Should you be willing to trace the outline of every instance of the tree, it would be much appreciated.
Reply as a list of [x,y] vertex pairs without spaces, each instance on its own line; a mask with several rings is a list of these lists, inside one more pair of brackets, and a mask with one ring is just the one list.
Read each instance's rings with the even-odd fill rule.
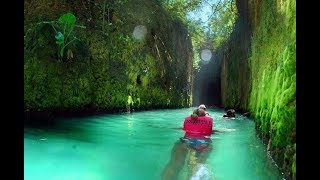
[[234,28],[234,24],[236,20],[237,16],[235,1],[231,0],[221,0],[220,3],[214,4],[212,8],[214,8],[214,11],[209,21],[210,33],[213,36],[214,40],[213,48],[217,48],[218,47],[229,38],[230,35]]

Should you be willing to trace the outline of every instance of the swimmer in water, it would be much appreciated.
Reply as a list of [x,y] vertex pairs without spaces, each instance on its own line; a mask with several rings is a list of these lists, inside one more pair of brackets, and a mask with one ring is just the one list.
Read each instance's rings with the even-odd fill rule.
[[189,165],[190,170],[188,171],[190,178],[197,168],[197,164],[204,164],[206,160],[212,149],[211,141],[210,137],[212,133],[213,119],[207,116],[204,110],[199,108],[194,110],[193,114],[185,118],[183,125],[183,129],[185,132],[184,136],[182,137],[175,143],[171,152],[171,158],[168,163],[165,167],[162,173],[162,179],[164,180],[173,179],[177,179],[180,172],[184,165],[188,152],[190,152]]

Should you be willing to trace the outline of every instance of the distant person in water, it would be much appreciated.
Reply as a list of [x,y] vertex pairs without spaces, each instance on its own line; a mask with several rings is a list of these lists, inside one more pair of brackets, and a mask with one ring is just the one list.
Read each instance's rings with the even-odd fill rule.
[[184,137],[181,137],[175,144],[171,152],[171,158],[162,173],[162,180],[178,179],[179,173],[183,167],[185,162],[186,157],[189,151],[191,155],[188,162],[189,163],[188,168],[189,166],[188,174],[189,178],[195,175],[197,170],[203,169],[203,165],[212,149],[211,141],[210,137],[212,133],[213,121],[211,117],[206,116],[205,110],[201,108],[197,108],[191,115],[185,118],[183,125],[183,129],[185,132]]
[[233,118],[234,120],[235,116],[235,110],[234,109],[230,109],[228,110],[227,110],[226,114],[223,115],[223,117],[228,118]]
[[207,109],[205,105],[204,104],[200,104],[202,105],[198,105],[200,106],[197,108],[202,109],[205,111],[205,115],[207,116],[211,116],[210,115],[206,110]]

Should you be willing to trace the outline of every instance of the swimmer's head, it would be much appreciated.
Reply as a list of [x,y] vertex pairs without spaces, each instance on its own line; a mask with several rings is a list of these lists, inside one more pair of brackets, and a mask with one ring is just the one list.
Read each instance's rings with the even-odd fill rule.
[[203,104],[202,104],[197,108],[201,109],[206,110],[206,106]]

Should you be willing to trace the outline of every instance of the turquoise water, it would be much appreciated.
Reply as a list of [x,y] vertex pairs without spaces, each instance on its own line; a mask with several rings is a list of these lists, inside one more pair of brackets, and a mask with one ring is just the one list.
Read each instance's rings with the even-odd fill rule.
[[[130,179],[137,180],[154,180],[160,179],[161,173],[171,156],[171,149],[179,137],[183,136],[184,132],[178,128],[182,126],[184,118],[192,113],[193,108],[186,109],[145,111],[128,114],[108,115],[101,115],[83,118],[77,118],[59,119],[55,127],[43,129],[25,128],[24,133],[24,180],[126,180]],[[216,133],[211,136],[213,148],[206,162],[203,166],[207,175],[205,179],[229,180],[272,180],[283,179],[276,166],[268,156],[265,147],[257,137],[255,133],[254,122],[238,114],[237,120],[228,120],[221,117],[225,111],[219,110],[208,110],[214,120],[214,129],[220,129],[226,131]],[[185,166],[180,173],[180,179],[186,179],[188,159]]]

